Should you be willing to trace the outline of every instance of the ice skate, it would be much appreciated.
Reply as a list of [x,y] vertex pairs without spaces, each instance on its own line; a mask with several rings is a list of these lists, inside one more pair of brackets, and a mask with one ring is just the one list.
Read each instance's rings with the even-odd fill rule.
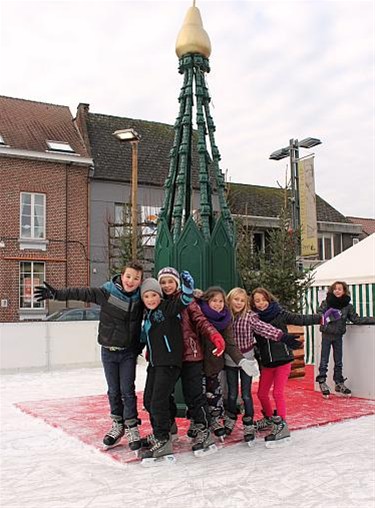
[[155,444],[155,437],[153,433],[151,433],[141,438],[141,447],[144,448],[149,448]]
[[128,441],[128,443],[130,450],[135,451],[135,452],[141,448],[141,440],[138,428],[138,420],[136,419],[128,419],[130,420],[125,420],[125,436]]
[[191,439],[193,439],[197,437],[198,429],[197,430],[197,425],[191,418],[189,428],[187,432],[187,437]]
[[203,424],[196,424],[197,431],[197,435],[194,441],[192,448],[193,453],[197,457],[201,457],[209,455],[218,451],[218,449],[215,443],[212,435],[209,429],[205,428]]
[[103,439],[103,450],[107,450],[119,445],[122,438],[124,436],[125,430],[123,422],[120,420],[113,419],[112,426],[110,430]]
[[256,432],[260,432],[259,433],[270,430],[272,427],[272,417],[269,417],[265,415],[263,411],[262,412],[264,416],[261,419],[254,422],[254,425]]
[[330,395],[330,390],[328,386],[325,381],[321,381],[323,382],[319,382],[319,387],[321,392],[323,396],[323,397],[328,399]]
[[173,421],[170,428],[170,434],[172,441],[173,442],[178,440],[178,430],[177,425],[174,419]]
[[219,417],[212,417],[210,427],[210,429],[214,434],[217,437],[223,442],[226,434],[225,429],[220,420]]
[[252,447],[255,443],[255,428],[253,420],[253,418],[248,416],[243,418],[243,422],[244,438],[245,442],[247,443],[249,447]]
[[272,425],[273,425],[271,433],[265,437],[265,444],[267,448],[277,447],[287,445],[291,441],[290,434],[287,424],[280,416],[273,416],[272,419]]
[[142,460],[141,465],[144,467],[155,467],[163,465],[169,465],[174,464],[176,460],[173,454],[172,442],[170,438],[168,439],[160,440],[155,438],[154,444],[147,450],[140,452],[139,456]]
[[232,432],[235,426],[237,418],[237,416],[232,413],[228,412],[226,412],[224,418],[224,425],[225,433],[226,435],[230,435]]
[[339,394],[347,397],[350,397],[352,393],[350,389],[349,388],[345,386],[345,380],[347,379],[345,379],[340,383],[336,383],[335,390],[335,392]]

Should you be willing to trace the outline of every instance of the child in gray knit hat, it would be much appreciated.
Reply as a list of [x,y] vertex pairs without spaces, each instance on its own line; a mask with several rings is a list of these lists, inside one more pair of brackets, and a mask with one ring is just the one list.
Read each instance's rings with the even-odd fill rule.
[[146,385],[144,391],[144,407],[149,413],[154,436],[150,448],[140,453],[143,466],[158,459],[164,459],[170,461],[174,461],[170,429],[169,400],[172,394],[181,370],[183,351],[183,342],[179,314],[193,299],[194,280],[188,272],[181,272],[181,278],[182,286],[179,298],[168,300],[162,300],[162,290],[157,280],[153,278],[146,279],[141,286],[141,297],[146,308],[144,323],[149,364],[147,371]]

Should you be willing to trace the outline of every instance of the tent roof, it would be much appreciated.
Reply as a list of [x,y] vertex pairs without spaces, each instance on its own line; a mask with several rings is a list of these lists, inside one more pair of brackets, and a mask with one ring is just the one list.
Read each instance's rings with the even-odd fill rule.
[[323,286],[330,285],[337,280],[341,280],[350,284],[375,283],[375,233],[368,237],[318,267],[315,272],[315,276],[313,286]]

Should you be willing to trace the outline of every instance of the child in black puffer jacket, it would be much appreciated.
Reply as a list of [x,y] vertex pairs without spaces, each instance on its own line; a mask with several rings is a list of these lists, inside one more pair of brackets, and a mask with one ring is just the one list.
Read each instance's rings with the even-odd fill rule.
[[[291,369],[291,363],[294,359],[292,349],[281,342],[270,341],[256,334],[257,347],[260,357],[261,371],[257,396],[262,406],[263,418],[257,422],[257,430],[263,430],[272,427],[272,433],[264,439],[268,441],[275,441],[285,438],[289,438],[290,434],[286,422],[286,404],[284,392]],[[260,320],[270,324],[286,333],[288,323],[301,326],[321,323],[321,314],[304,315],[292,313],[281,307],[274,296],[267,289],[259,287],[253,290],[250,296],[250,306],[258,315]],[[272,385],[277,415],[274,417],[269,395]]]
[[328,396],[330,392],[326,382],[331,345],[333,349],[334,365],[334,372],[333,377],[335,384],[335,391],[345,395],[351,395],[351,390],[344,385],[345,379],[343,376],[343,336],[346,332],[346,325],[347,319],[356,325],[375,324],[375,317],[359,317],[350,301],[351,301],[348,285],[344,282],[340,281],[336,281],[329,287],[326,298],[321,304],[318,311],[324,314],[324,319],[320,329],[322,333],[322,339],[321,356],[319,368],[319,374],[316,378],[316,382],[318,382],[323,395]]

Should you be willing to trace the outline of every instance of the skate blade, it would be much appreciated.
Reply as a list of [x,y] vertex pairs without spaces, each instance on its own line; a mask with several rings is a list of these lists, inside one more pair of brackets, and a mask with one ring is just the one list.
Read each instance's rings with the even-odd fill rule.
[[103,444],[102,447],[102,449],[103,451],[107,451],[116,447],[120,446],[123,443],[119,442],[117,443],[116,443],[112,445],[107,445]]
[[346,394],[338,392],[335,392],[336,395],[340,397],[349,398],[353,395],[351,394]]
[[198,450],[197,450],[193,452],[195,456],[200,458],[206,456],[210,455],[217,452],[218,450],[217,446],[214,443],[206,448]]
[[289,445],[291,441],[291,437],[287,437],[279,440],[273,441],[266,441],[265,444],[266,447],[271,449],[274,448],[279,448],[284,447]]
[[174,455],[167,455],[157,458],[146,458],[142,459],[141,464],[144,467],[157,467],[161,466],[172,465],[176,463],[176,459]]

